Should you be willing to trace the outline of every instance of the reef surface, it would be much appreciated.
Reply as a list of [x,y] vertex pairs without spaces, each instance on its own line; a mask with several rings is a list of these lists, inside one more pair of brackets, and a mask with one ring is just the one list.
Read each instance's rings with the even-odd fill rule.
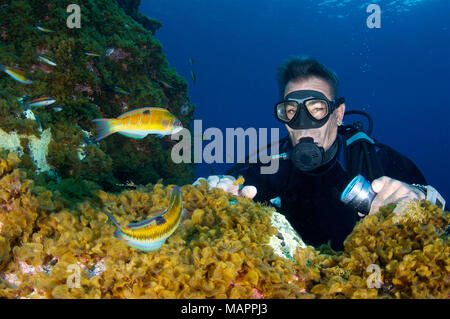
[[[10,298],[449,298],[450,249],[448,235],[449,215],[427,201],[411,202],[399,216],[393,213],[394,205],[383,207],[377,214],[362,219],[345,241],[345,252],[335,252],[324,246],[320,251],[312,247],[298,247],[292,255],[279,256],[270,244],[272,237],[281,235],[271,219],[275,209],[226,193],[220,189],[210,189],[204,180],[199,186],[186,185],[182,187],[184,207],[187,211],[180,226],[158,251],[143,254],[113,237],[114,227],[108,220],[106,212],[115,216],[120,224],[140,221],[158,213],[168,205],[168,195],[173,185],[150,184],[116,194],[96,191],[96,200],[89,200],[70,206],[57,190],[53,192],[42,186],[36,186],[18,166],[20,161],[16,154],[3,151],[0,156],[0,296]],[[375,277],[374,266],[379,268],[379,277]]]
[[[95,141],[96,132],[92,120],[96,118],[113,118],[131,110],[148,106],[166,108],[181,121],[187,129],[193,119],[194,105],[190,103],[185,79],[178,75],[167,61],[161,45],[153,36],[162,23],[144,16],[137,11],[140,1],[113,0],[79,1],[81,20],[81,28],[69,28],[67,22],[72,12],[66,12],[68,1],[4,0],[0,2],[0,64],[22,71],[33,83],[27,84],[19,82],[0,71],[0,147],[17,153],[22,160],[20,164],[37,183],[60,190],[66,198],[82,197],[90,194],[91,190],[119,191],[124,188],[119,185],[155,183],[161,178],[165,184],[183,184],[191,182],[194,177],[192,164],[174,164],[170,159],[171,146],[176,142],[167,137],[161,139],[151,136],[138,140],[115,134],[99,142]],[[57,101],[51,105],[38,107],[25,107],[26,98],[49,96]],[[38,57],[45,56],[57,65],[50,65]]]

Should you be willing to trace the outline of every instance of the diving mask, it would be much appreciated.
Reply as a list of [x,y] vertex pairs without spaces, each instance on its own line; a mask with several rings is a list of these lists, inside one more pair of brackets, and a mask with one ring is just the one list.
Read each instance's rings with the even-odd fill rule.
[[279,102],[275,105],[275,115],[278,120],[286,124],[293,129],[305,129],[320,128],[328,121],[329,117],[334,111],[338,107],[344,102],[344,98],[340,98],[330,101],[325,95],[320,92],[311,90],[298,90],[288,94],[283,101]]

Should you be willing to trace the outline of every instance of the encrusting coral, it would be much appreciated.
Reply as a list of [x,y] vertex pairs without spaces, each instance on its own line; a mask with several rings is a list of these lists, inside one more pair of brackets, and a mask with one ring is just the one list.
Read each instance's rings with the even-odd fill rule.
[[[415,203],[399,217],[393,213],[394,205],[385,206],[375,215],[366,217],[360,221],[345,242],[345,252],[324,254],[310,246],[297,250],[292,259],[277,256],[269,245],[270,237],[277,234],[278,230],[271,226],[271,208],[244,198],[233,196],[220,189],[210,189],[204,180],[198,186],[187,185],[182,187],[184,207],[187,211],[180,226],[158,251],[145,253],[130,248],[113,236],[114,226],[108,220],[106,212],[112,213],[120,224],[141,221],[158,213],[168,205],[168,196],[173,186],[150,184],[116,194],[96,191],[96,200],[79,203],[76,208],[70,208],[60,194],[32,184],[20,170],[13,168],[19,164],[17,156],[0,151],[0,226],[0,296],[10,298],[449,298],[450,245],[446,233],[450,217],[435,206],[425,201]],[[367,268],[374,264],[379,266],[381,285],[377,288],[370,288],[368,281],[373,274]],[[70,285],[78,268],[79,285]]]

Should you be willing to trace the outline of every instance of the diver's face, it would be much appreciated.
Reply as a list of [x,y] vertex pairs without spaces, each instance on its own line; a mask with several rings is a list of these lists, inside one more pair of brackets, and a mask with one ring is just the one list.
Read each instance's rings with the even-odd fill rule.
[[[291,141],[294,146],[298,143],[301,138],[307,137],[311,137],[319,147],[323,147],[325,151],[329,149],[336,139],[338,126],[341,125],[345,110],[345,104],[342,104],[331,114],[327,122],[321,128],[305,129],[292,129],[286,124],[285,126],[289,133]],[[293,81],[288,82],[285,89],[284,96],[285,98],[290,92],[301,90],[312,90],[320,92],[326,96],[330,100],[334,100],[330,86],[327,82],[317,77],[311,77],[309,78],[293,82]]]

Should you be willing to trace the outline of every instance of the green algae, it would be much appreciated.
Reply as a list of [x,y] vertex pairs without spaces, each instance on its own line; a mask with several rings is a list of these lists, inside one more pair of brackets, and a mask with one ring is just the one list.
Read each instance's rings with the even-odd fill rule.
[[[173,164],[170,159],[170,142],[150,136],[138,141],[115,134],[98,143],[94,143],[95,131],[92,119],[102,117],[115,117],[127,111],[144,106],[167,107],[169,111],[182,121],[184,127],[188,127],[193,118],[193,107],[187,94],[187,82],[170,67],[163,52],[161,43],[153,37],[161,24],[137,12],[140,1],[116,1],[110,0],[80,1],[82,20],[80,29],[66,27],[66,20],[69,15],[66,11],[67,2],[60,0],[45,2],[34,0],[29,1],[3,1],[0,16],[2,23],[0,30],[0,64],[21,68],[30,74],[34,82],[28,85],[18,83],[4,73],[0,74],[0,127],[6,132],[15,131],[19,134],[40,136],[41,129],[51,128],[52,136],[47,161],[53,170],[52,174],[37,179],[42,183],[52,183],[52,187],[59,184],[66,197],[76,194],[83,194],[73,182],[90,183],[108,191],[120,191],[118,184],[124,184],[131,181],[135,184],[154,183],[160,179],[167,183],[185,184],[193,180],[193,164]],[[54,105],[62,108],[62,112],[54,112],[52,106],[31,109],[40,122],[22,118],[23,106],[17,99],[26,95],[31,96],[48,95],[58,99]],[[36,168],[26,153],[22,164],[32,178],[37,178]],[[43,65],[36,58],[36,53],[49,54],[56,61],[56,66]],[[127,88],[129,95],[118,94],[107,89],[110,85]],[[56,31],[51,33],[38,31],[37,25]],[[85,52],[99,52],[99,57],[87,56]],[[162,86],[160,81],[169,82],[171,87]],[[114,49],[113,53],[106,57],[107,49]],[[89,139],[82,130],[91,134]],[[75,185],[72,190],[66,185]],[[26,144],[27,140],[23,139],[22,144]]]

